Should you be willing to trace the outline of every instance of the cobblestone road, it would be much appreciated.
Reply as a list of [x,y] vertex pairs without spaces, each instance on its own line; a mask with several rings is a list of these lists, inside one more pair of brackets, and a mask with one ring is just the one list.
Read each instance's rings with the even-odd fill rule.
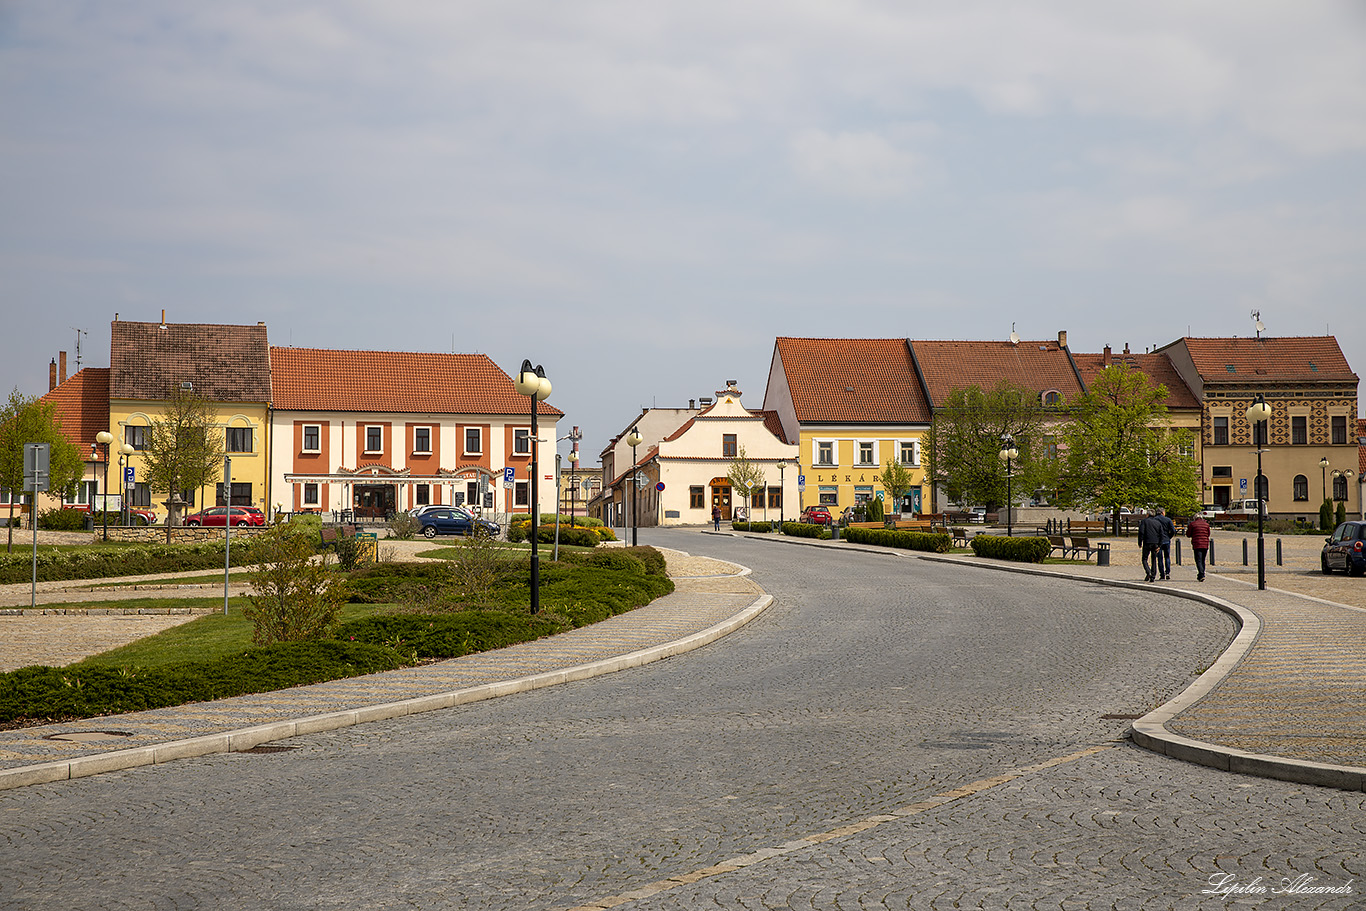
[[[452,710],[295,739],[284,753],[224,755],[0,793],[0,908],[633,908],[1362,908],[1366,795],[1232,776],[1134,749],[1122,740],[1125,720],[1176,693],[1223,648],[1234,631],[1227,617],[1191,602],[875,555],[839,554],[679,532],[651,532],[641,539],[745,562],[779,602],[743,630],[702,651],[620,674]],[[1294,894],[1257,893],[1302,876],[1315,878]],[[1219,875],[1234,895],[1202,894]]]

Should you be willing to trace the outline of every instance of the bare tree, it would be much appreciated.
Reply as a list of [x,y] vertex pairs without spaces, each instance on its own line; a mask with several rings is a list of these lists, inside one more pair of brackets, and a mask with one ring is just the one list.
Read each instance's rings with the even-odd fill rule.
[[[204,486],[220,477],[225,443],[217,424],[217,414],[210,402],[192,391],[177,387],[172,390],[161,418],[152,421],[148,434],[147,448],[142,452],[146,482],[151,489],[168,491],[168,507],[166,541],[170,541],[170,526],[177,524],[179,492]],[[225,490],[225,497],[230,500],[230,492]]]

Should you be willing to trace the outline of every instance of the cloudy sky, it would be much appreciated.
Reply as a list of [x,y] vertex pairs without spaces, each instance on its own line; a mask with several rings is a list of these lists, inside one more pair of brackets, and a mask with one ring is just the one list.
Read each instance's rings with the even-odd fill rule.
[[645,405],[680,406],[737,378],[751,408],[760,406],[775,335],[940,338],[1053,338],[1065,328],[1074,351],[1156,347],[1182,336],[1252,335],[1255,309],[1272,335],[1336,335],[1357,373],[1366,373],[1366,5],[1353,2],[899,2],[392,0],[233,0],[227,4],[156,0],[0,0],[0,286],[5,314],[0,387],[45,393],[48,362],[84,331],[83,364],[107,367],[111,319],[268,324],[272,345],[487,353],[510,373],[527,357],[545,366],[568,425],[581,424],[593,455]]

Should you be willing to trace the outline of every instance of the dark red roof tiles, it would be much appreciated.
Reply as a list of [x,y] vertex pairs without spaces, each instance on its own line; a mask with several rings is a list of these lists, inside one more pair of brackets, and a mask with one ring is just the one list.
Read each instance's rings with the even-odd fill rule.
[[111,362],[110,397],[117,400],[164,401],[170,397],[172,389],[188,381],[197,395],[214,402],[268,403],[270,396],[270,359],[266,325],[245,326],[202,324],[164,324],[115,320],[111,325]]
[[[1122,364],[1145,374],[1155,383],[1165,386],[1167,390],[1166,404],[1168,408],[1199,410],[1201,405],[1168,358],[1162,354],[1111,353],[1110,359],[1112,364]],[[1073,357],[1084,382],[1089,386],[1105,368],[1105,354],[1074,353]]]
[[797,419],[800,423],[928,423],[931,417],[930,410],[918,384],[905,339],[835,339],[778,337],[775,345],[789,387]]
[[932,404],[942,405],[952,391],[974,386],[988,391],[1004,381],[1039,393],[1058,391],[1067,402],[1080,395],[1082,390],[1066,350],[1060,347],[1057,341],[1021,341],[1015,344],[1005,341],[911,341],[914,357],[923,375]]
[[1237,382],[1245,383],[1259,379],[1281,382],[1311,382],[1358,381],[1333,336],[1313,337],[1211,338],[1185,338],[1175,344],[1184,345],[1191,357],[1197,371],[1205,383]]
[[[57,387],[41,397],[40,401],[53,403],[60,422],[63,435],[87,453],[98,432],[109,430],[110,368],[86,368],[79,371]],[[98,453],[100,462],[104,457],[104,448],[99,446]]]

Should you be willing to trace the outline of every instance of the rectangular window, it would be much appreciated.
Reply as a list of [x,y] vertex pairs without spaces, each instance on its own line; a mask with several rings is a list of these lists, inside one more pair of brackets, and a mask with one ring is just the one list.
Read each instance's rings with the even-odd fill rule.
[[819,504],[827,506],[836,506],[838,503],[838,487],[832,486],[823,486],[819,488]]
[[427,427],[414,428],[413,448],[414,454],[430,454],[432,451],[431,438],[431,428]]
[[1291,441],[1292,445],[1307,445],[1307,416],[1292,416],[1291,421]]
[[514,430],[514,454],[530,454],[531,449],[530,442],[530,430],[526,428],[518,428]]
[[875,464],[874,443],[870,441],[860,441],[858,445],[858,464],[866,466]]
[[231,483],[231,504],[225,504],[223,500],[223,483],[217,483],[215,493],[217,506],[231,505],[236,506],[249,506],[253,505],[251,493],[252,489],[252,483],[235,482]]
[[465,499],[465,503],[471,506],[479,506],[478,491],[478,482],[467,482]]
[[125,428],[125,442],[136,450],[141,451],[146,450],[148,445],[148,428],[143,426],[129,426]]
[[514,481],[514,506],[527,507],[529,504],[529,497],[528,482],[524,481]]
[[834,464],[833,449],[833,443],[829,441],[822,441],[817,443],[817,453],[816,464],[824,466],[829,466]]
[[782,487],[767,487],[768,502],[767,504],[770,509],[779,509],[783,506],[782,497]]
[[1339,415],[1331,417],[1331,437],[1333,445],[1345,445],[1347,442],[1347,417]]
[[302,448],[304,452],[316,453],[321,451],[320,439],[321,437],[321,425],[304,425],[302,432]]
[[383,426],[365,426],[365,452],[370,453],[379,453],[383,451]]
[[701,486],[692,486],[689,488],[690,508],[697,509],[705,508],[705,488]]
[[737,438],[735,434],[724,434],[722,440],[723,446],[723,450],[722,454],[724,458],[735,458],[737,455]]
[[150,508],[152,500],[150,487],[146,483],[136,482],[130,491],[129,500],[129,505],[141,508]]
[[227,428],[226,449],[228,453],[249,453],[253,451],[253,428],[247,428],[231,427]]
[[1231,479],[1233,475],[1231,466],[1212,466],[1212,477],[1217,479],[1224,478]]
[[902,465],[914,467],[918,467],[920,462],[919,455],[919,446],[917,441],[901,441],[899,445],[899,459]]
[[430,485],[426,484],[417,484],[415,490],[415,501],[416,505],[426,505],[430,504]]
[[465,448],[464,450],[466,454],[482,454],[482,440],[481,429],[477,427],[467,427],[465,430]]
[[319,484],[315,483],[304,483],[303,490],[302,504],[305,506],[319,506]]
[[1229,418],[1225,416],[1213,418],[1213,445],[1229,445]]
[[1269,421],[1259,421],[1253,423],[1253,445],[1260,447],[1265,446],[1267,442],[1267,438],[1269,427]]

